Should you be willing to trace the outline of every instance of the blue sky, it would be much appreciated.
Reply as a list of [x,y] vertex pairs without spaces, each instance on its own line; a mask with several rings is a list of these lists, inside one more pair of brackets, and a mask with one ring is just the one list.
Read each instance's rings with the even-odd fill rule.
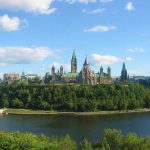
[[70,59],[74,48],[75,50],[78,61],[78,72],[81,68],[85,57],[87,56],[93,70],[98,71],[100,66],[103,65],[106,71],[108,64],[112,69],[112,76],[119,76],[122,66],[122,62],[126,61],[126,66],[130,75],[150,75],[149,62],[150,53],[149,49],[150,45],[150,21],[149,17],[150,13],[150,0],[71,0],[0,0],[0,75],[7,72],[15,72],[20,73],[24,71],[27,73],[36,73],[42,76],[47,72],[50,71],[50,67],[53,63],[57,68],[62,64],[67,72],[70,71]]

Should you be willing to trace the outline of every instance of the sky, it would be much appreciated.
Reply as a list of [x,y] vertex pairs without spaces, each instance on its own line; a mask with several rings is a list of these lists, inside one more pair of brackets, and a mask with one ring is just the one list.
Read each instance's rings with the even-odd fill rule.
[[60,65],[63,65],[65,72],[70,72],[70,63],[73,50],[75,50],[78,62],[78,71],[81,70],[85,57],[87,57],[92,69],[96,72],[98,72],[101,65],[104,66],[104,72],[109,65],[112,70],[112,76],[119,76],[122,68],[122,63],[125,62],[129,75],[142,75],[149,76],[150,74],[149,62],[150,54],[150,8],[149,10],[150,0],[73,0],[0,0],[0,77],[2,78],[3,74],[13,72],[20,73],[24,71],[26,73],[32,73],[44,76],[46,72],[50,72],[50,67],[54,64],[58,70]]

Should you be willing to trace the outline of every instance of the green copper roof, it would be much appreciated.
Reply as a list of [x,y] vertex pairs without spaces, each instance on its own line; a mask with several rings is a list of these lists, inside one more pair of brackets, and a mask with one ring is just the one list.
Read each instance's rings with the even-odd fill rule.
[[62,78],[72,77],[76,77],[80,74],[78,73],[72,73],[68,72],[70,73],[64,73],[62,76]]
[[100,78],[104,78],[104,74],[100,74]]
[[98,79],[99,76],[99,73],[95,73],[95,75]]
[[75,51],[74,49],[73,52],[73,53],[72,57],[75,58],[76,58]]

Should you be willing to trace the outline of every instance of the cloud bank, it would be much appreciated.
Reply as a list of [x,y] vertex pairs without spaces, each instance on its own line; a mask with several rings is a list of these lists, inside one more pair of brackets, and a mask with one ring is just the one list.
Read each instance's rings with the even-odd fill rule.
[[51,56],[55,56],[55,52],[51,50],[46,47],[32,47],[34,48],[30,47],[0,47],[0,64],[28,64],[35,63],[39,61],[43,61],[46,58]]
[[110,65],[120,62],[127,61],[127,62],[135,60],[131,57],[121,58],[115,56],[109,55],[104,55],[96,54],[92,54],[90,58],[90,61],[91,65],[101,66],[102,65]]
[[51,8],[52,2],[55,0],[0,0],[0,8],[3,9],[11,9],[16,11],[17,10],[22,10],[26,12],[31,12],[43,14],[50,14],[54,12],[55,10],[56,12],[56,8]]

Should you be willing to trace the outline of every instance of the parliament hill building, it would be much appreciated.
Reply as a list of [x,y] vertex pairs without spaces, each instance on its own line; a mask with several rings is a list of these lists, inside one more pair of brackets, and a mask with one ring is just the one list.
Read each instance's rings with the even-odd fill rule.
[[107,69],[107,73],[104,73],[102,65],[100,68],[100,72],[96,73],[93,73],[95,72],[91,70],[91,67],[88,62],[87,58],[86,57],[80,72],[77,72],[77,58],[74,51],[73,50],[73,54],[71,60],[71,72],[65,73],[63,67],[61,64],[60,68],[56,74],[55,66],[53,65],[51,69],[51,73],[49,72],[47,72],[44,78],[45,85],[46,84],[88,84],[92,85],[101,84],[111,84],[112,82],[111,73],[111,69],[109,66]]

